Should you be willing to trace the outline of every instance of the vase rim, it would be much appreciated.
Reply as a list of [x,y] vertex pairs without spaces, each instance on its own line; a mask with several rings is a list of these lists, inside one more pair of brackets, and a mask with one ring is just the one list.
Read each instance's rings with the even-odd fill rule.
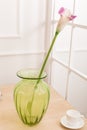
[[47,77],[47,76],[46,72],[43,72],[40,78],[38,77],[40,72],[40,70],[38,69],[29,68],[25,68],[23,69],[22,69],[17,72],[17,76],[20,78],[27,79],[37,80],[38,79],[43,79]]

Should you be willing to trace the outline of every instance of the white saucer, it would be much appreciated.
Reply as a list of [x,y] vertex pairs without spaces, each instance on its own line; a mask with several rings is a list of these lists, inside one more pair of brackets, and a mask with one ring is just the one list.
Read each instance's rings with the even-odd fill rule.
[[79,122],[75,125],[71,125],[67,120],[65,115],[64,117],[62,117],[60,121],[63,126],[67,128],[74,129],[79,129],[83,127],[84,125],[84,120],[81,118]]

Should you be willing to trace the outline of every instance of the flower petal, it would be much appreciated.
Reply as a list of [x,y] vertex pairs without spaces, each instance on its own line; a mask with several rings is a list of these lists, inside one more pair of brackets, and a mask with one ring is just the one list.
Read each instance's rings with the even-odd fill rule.
[[69,20],[72,20],[78,16],[71,15],[69,18]]
[[58,12],[61,16],[63,14],[65,10],[64,7],[61,7]]
[[58,22],[56,30],[57,32],[61,31],[64,27],[69,21],[74,19],[76,16],[72,15],[69,9],[67,9],[63,7],[60,8],[58,13],[60,14],[60,18]]

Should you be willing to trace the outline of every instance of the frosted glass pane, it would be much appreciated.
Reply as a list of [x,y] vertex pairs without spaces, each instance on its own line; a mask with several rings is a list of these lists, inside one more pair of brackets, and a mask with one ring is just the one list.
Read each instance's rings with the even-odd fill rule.
[[57,91],[59,93],[64,97],[65,97],[66,87],[67,76],[67,72],[68,72],[66,68],[65,68],[59,64],[55,62],[53,62],[52,66],[52,70],[51,77],[52,75],[51,80],[52,87],[54,87]]
[[85,80],[84,80],[78,76],[73,73],[70,74],[69,82],[68,97],[68,101],[77,109],[81,112],[83,113],[81,114],[84,114],[87,118],[87,102],[86,104],[87,100],[87,81]]
[[73,43],[73,47],[71,48],[73,48],[71,58],[71,67],[75,68],[76,69],[87,76],[87,30],[86,29],[76,28],[75,27],[74,31],[72,45]]
[[60,8],[61,7],[67,8],[71,10],[72,12],[73,10],[73,6],[74,0],[70,1],[71,0],[64,0],[58,1],[60,0],[55,0],[54,4],[55,3],[54,15],[54,19],[57,20],[59,19],[58,11]]
[[[59,50],[64,51],[69,51],[70,46],[71,32],[71,26],[66,26],[60,33],[57,37],[57,38],[54,45],[54,49],[58,51],[58,50],[61,51]],[[56,26],[57,24],[54,25]],[[55,28],[56,28],[56,27],[55,27]]]
[[77,16],[77,18],[73,21],[78,24],[85,25],[87,26],[87,0],[76,0],[75,3],[75,13]]
[[87,77],[87,51],[80,52],[76,51],[78,52],[72,52],[71,63],[71,67],[75,69],[81,73],[86,77]]
[[77,26],[74,30],[73,35],[73,50],[87,50],[87,29],[77,28]]
[[71,31],[71,27],[70,26],[66,26],[64,29],[64,31],[63,29],[57,38],[56,41],[54,45],[53,53],[53,57],[57,59],[58,60],[62,61],[63,63],[68,64],[69,53],[70,45]]

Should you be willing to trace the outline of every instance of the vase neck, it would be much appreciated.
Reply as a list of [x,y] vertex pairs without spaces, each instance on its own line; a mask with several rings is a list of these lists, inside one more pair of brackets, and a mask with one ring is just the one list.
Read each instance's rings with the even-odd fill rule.
[[40,70],[36,69],[32,69],[26,68],[27,69],[22,69],[17,72],[17,76],[23,79],[31,79],[29,80],[33,79],[31,80],[37,80],[46,78],[47,76],[46,72],[42,72],[44,73],[40,76],[42,77],[39,77]]

